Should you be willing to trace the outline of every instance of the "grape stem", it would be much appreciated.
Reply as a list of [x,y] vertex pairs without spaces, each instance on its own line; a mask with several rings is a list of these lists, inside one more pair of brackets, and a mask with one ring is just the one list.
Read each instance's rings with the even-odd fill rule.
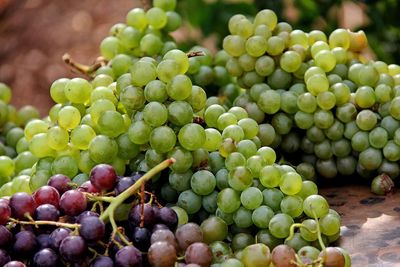
[[205,53],[202,51],[195,51],[187,53],[187,55],[190,59],[190,57],[205,56]]
[[89,200],[94,201],[101,201],[111,203],[114,198],[115,197],[100,196],[89,193],[84,193]]
[[106,64],[106,60],[105,59],[101,57],[97,58],[95,63],[91,65],[85,65],[77,62],[73,60],[71,56],[67,53],[62,56],[63,61],[68,65],[74,70],[80,73],[90,76],[98,69]]
[[104,222],[108,219],[110,218],[111,214],[113,215],[116,208],[120,205],[127,199],[131,196],[137,193],[137,192],[140,188],[142,183],[144,183],[151,179],[154,175],[160,172],[168,167],[173,164],[176,160],[174,158],[170,158],[165,160],[150,170],[145,174],[131,186],[126,190],[116,197],[110,202],[110,204],[104,212],[100,217],[100,219]]
[[58,222],[54,221],[46,221],[42,220],[34,221],[21,221],[13,218],[9,218],[9,222],[10,221],[16,224],[27,225],[33,225],[37,226],[42,225],[53,225],[59,227],[69,228],[74,229],[78,229],[80,226],[80,224],[75,224]]

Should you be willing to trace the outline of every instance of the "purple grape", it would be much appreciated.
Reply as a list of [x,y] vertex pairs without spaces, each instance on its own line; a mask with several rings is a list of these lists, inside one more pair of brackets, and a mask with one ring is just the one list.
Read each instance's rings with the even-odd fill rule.
[[136,182],[130,177],[124,177],[120,178],[115,187],[115,194],[118,195],[134,184]]
[[11,260],[10,256],[9,256],[5,250],[1,249],[0,250],[0,266],[3,266]]
[[0,205],[0,225],[2,225],[6,224],[8,220],[11,215],[11,209],[9,205],[5,203],[1,202]]
[[30,231],[21,231],[16,234],[13,246],[13,250],[16,255],[24,257],[28,256],[32,253],[33,253],[37,246],[37,243],[35,235]]
[[157,243],[153,243],[149,249],[147,257],[151,266],[160,267],[167,267],[174,266],[174,265],[177,260],[176,250],[174,246],[166,242],[155,242]]
[[70,229],[66,228],[56,228],[50,235],[51,243],[51,247],[54,251],[58,251],[61,243],[64,239],[70,235],[71,231]]
[[51,186],[43,186],[39,188],[34,192],[33,197],[35,201],[38,206],[44,204],[51,204],[55,206],[57,208],[59,207],[59,203],[60,195],[56,188],[55,188]]
[[200,242],[197,242],[192,244],[186,249],[185,254],[185,259],[186,263],[194,263],[199,265],[203,267],[208,266],[210,266],[211,263],[213,258],[212,252],[208,245],[204,243]]
[[13,236],[12,234],[5,226],[1,225],[0,226],[0,248],[5,248],[9,246],[13,240]]
[[107,164],[99,164],[95,166],[91,169],[90,176],[90,181],[95,187],[101,191],[104,190],[111,190],[115,185],[117,178],[116,172],[112,166]]
[[37,236],[36,235],[36,239],[38,246],[39,249],[50,248],[51,248],[51,239],[49,234],[41,234]]
[[93,185],[90,181],[87,181],[83,183],[77,190],[82,192],[93,193],[99,193],[99,192],[98,188]]
[[92,216],[99,217],[99,214],[95,212],[91,211],[85,211],[83,212],[76,217],[76,222],[80,224],[82,219],[88,217]]
[[11,261],[9,262],[2,267],[25,267],[27,266],[23,263],[19,261]]
[[84,239],[80,236],[70,235],[62,240],[59,250],[60,254],[65,261],[72,262],[78,262],[84,259],[87,251],[87,245]]
[[153,233],[158,230],[170,230],[169,227],[164,224],[158,223],[159,224],[155,224],[152,229],[152,231]]
[[[142,225],[146,228],[150,228],[155,224],[156,220],[155,211],[154,213],[153,207],[149,204],[144,204],[144,210],[143,208],[144,217],[143,215],[144,221],[144,225]],[[131,210],[129,214],[129,220],[133,227],[138,226],[140,226],[141,220],[142,205],[139,204],[134,206]]]
[[105,224],[98,218],[100,217],[92,216],[87,216],[89,217],[85,217],[79,222],[81,223],[81,227],[79,228],[79,232],[80,234],[86,241],[91,242],[95,242],[100,240],[104,237],[105,231]]
[[140,251],[136,248],[132,246],[126,246],[118,250],[118,251],[115,256],[115,266],[118,267],[141,267],[142,265],[142,256]]
[[144,252],[147,251],[150,246],[150,238],[151,234],[149,230],[147,228],[135,227],[133,231],[132,240],[133,242],[135,247]]
[[32,196],[24,192],[20,192],[15,194],[10,198],[10,205],[12,213],[12,216],[17,219],[26,219],[25,214],[30,214],[28,215],[33,216],[37,205]]
[[61,195],[68,190],[72,189],[71,188],[70,184],[71,182],[70,178],[62,174],[56,174],[49,178],[48,185],[54,187],[59,193]]
[[53,250],[49,248],[46,248],[39,251],[34,255],[33,259],[33,263],[35,267],[55,267],[59,266],[59,260],[58,256]]
[[158,210],[158,217],[161,222],[162,223],[168,226],[170,230],[175,230],[178,224],[178,218],[176,212],[172,209],[168,207],[164,207]]
[[53,221],[58,221],[60,213],[59,211],[54,205],[50,204],[42,204],[36,208],[35,215],[36,220]]
[[110,257],[102,256],[97,256],[90,265],[90,267],[107,267],[114,266],[114,264],[111,258]]

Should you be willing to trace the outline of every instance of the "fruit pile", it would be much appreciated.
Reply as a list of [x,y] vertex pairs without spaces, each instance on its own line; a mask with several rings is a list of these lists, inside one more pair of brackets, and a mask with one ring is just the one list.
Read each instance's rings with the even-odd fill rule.
[[224,38],[222,50],[213,55],[206,48],[194,47],[187,53],[179,49],[169,33],[180,27],[181,17],[175,10],[176,0],[154,0],[151,9],[136,8],[128,12],[126,22],[114,25],[99,47],[104,59],[92,66],[83,66],[68,58],[68,64],[91,78],[58,79],[51,85],[50,94],[55,104],[42,120],[31,106],[17,111],[9,103],[12,94],[7,86],[0,85],[0,182],[0,226],[0,262],[9,266],[134,266],[246,266],[331,266],[350,266],[350,258],[342,248],[328,246],[340,237],[341,218],[318,193],[314,165],[319,175],[327,178],[358,173],[365,177],[385,172],[385,182],[399,175],[398,112],[397,82],[400,76],[400,67],[379,62],[364,62],[358,53],[367,43],[362,32],[354,33],[341,29],[336,30],[328,37],[320,31],[305,33],[277,20],[272,10],[262,10],[252,19],[239,15],[232,16],[228,25],[231,35]]

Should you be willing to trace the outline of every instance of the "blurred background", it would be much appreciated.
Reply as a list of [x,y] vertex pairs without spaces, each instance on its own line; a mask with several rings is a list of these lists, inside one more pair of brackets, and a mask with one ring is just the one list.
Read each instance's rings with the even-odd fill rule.
[[[102,39],[108,35],[109,28],[115,23],[124,22],[126,13],[133,7],[142,7],[148,0],[75,0],[63,1],[41,0],[0,0],[0,80],[10,85],[13,91],[13,103],[18,107],[28,104],[36,106],[44,116],[53,104],[48,91],[51,84],[57,78],[78,76],[62,60],[62,55],[69,53],[75,61],[85,64],[92,64],[99,55],[98,47]],[[182,0],[178,0],[178,10],[185,20],[185,26],[173,34],[183,49],[190,47],[194,44],[201,44],[215,51],[227,33],[227,22],[232,15],[240,13],[252,16],[260,9],[267,8],[274,10],[281,21],[287,21],[296,29],[307,31],[314,29],[322,30],[329,34],[333,30],[340,27],[355,30],[363,29],[367,34],[371,50],[367,51],[368,58],[377,58],[388,63],[400,63],[400,21],[398,17],[400,13],[400,1],[396,0],[352,0]]]

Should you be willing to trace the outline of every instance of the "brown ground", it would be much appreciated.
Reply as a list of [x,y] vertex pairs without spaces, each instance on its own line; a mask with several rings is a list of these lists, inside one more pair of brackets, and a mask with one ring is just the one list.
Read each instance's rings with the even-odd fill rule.
[[0,80],[10,85],[13,91],[13,103],[18,107],[28,104],[38,107],[43,115],[47,114],[52,104],[48,91],[52,81],[58,78],[77,76],[61,60],[62,55],[68,52],[76,61],[86,64],[91,64],[99,54],[98,48],[102,39],[107,36],[109,28],[115,23],[124,21],[126,13],[132,8],[139,5],[139,1],[131,0],[119,0],[115,1],[103,0],[0,0]]

